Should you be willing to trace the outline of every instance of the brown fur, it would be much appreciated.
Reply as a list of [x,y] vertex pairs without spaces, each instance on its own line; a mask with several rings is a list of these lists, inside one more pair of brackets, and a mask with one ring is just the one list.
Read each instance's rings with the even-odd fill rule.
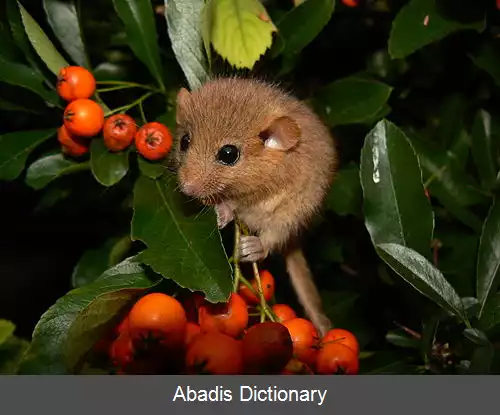
[[[179,179],[181,187],[187,183],[194,184],[197,190],[194,196],[208,203],[226,202],[239,218],[259,237],[266,252],[280,252],[285,255],[296,247],[295,240],[300,231],[308,226],[312,218],[318,211],[333,178],[337,166],[336,149],[328,130],[319,119],[306,105],[272,85],[255,80],[235,78],[223,78],[210,81],[193,93],[181,92],[178,97],[177,122],[177,141],[187,132],[191,138],[190,146],[186,154],[180,154],[178,141],[176,146],[179,166]],[[233,166],[226,166],[216,162],[216,153],[225,144],[233,144],[240,148],[240,160]],[[266,135],[275,131],[288,143],[285,150],[266,148],[264,142]],[[302,261],[306,268],[304,278],[311,279],[306,263]],[[288,264],[289,272],[299,267]]]

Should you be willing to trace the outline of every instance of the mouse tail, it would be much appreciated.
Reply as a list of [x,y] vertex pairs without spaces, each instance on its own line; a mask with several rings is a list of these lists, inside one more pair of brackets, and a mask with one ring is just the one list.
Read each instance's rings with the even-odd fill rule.
[[332,323],[324,313],[321,298],[302,250],[300,246],[296,245],[288,250],[285,256],[286,267],[293,287],[300,303],[304,309],[306,315],[316,327],[323,337],[332,327]]

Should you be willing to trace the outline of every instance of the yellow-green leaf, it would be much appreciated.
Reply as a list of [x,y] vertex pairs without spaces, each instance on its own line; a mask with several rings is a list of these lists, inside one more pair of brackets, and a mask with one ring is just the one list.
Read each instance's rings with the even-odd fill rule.
[[219,0],[210,2],[206,5],[211,9],[204,11],[211,14],[210,25],[208,31],[210,40],[215,50],[231,64],[237,68],[251,68],[260,58],[272,44],[272,35],[277,29],[269,17],[263,5],[257,0]]

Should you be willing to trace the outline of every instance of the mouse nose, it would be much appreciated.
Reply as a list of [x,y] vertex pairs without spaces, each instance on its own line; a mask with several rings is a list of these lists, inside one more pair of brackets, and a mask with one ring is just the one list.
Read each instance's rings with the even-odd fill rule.
[[183,193],[189,196],[195,197],[199,194],[200,188],[199,184],[193,181],[189,181],[191,182],[185,182],[181,187]]

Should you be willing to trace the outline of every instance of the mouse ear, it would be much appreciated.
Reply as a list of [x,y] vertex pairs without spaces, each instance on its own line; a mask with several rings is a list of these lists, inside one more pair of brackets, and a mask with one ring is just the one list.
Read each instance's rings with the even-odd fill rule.
[[191,97],[191,95],[189,91],[185,88],[181,88],[177,95],[177,105],[176,116],[178,124],[181,120],[183,111],[184,111]]
[[264,140],[264,145],[266,148],[284,151],[286,151],[294,147],[298,142],[300,138],[301,132],[300,128],[296,122],[291,118],[287,116],[283,116],[274,120],[268,128],[260,133],[260,137]]

